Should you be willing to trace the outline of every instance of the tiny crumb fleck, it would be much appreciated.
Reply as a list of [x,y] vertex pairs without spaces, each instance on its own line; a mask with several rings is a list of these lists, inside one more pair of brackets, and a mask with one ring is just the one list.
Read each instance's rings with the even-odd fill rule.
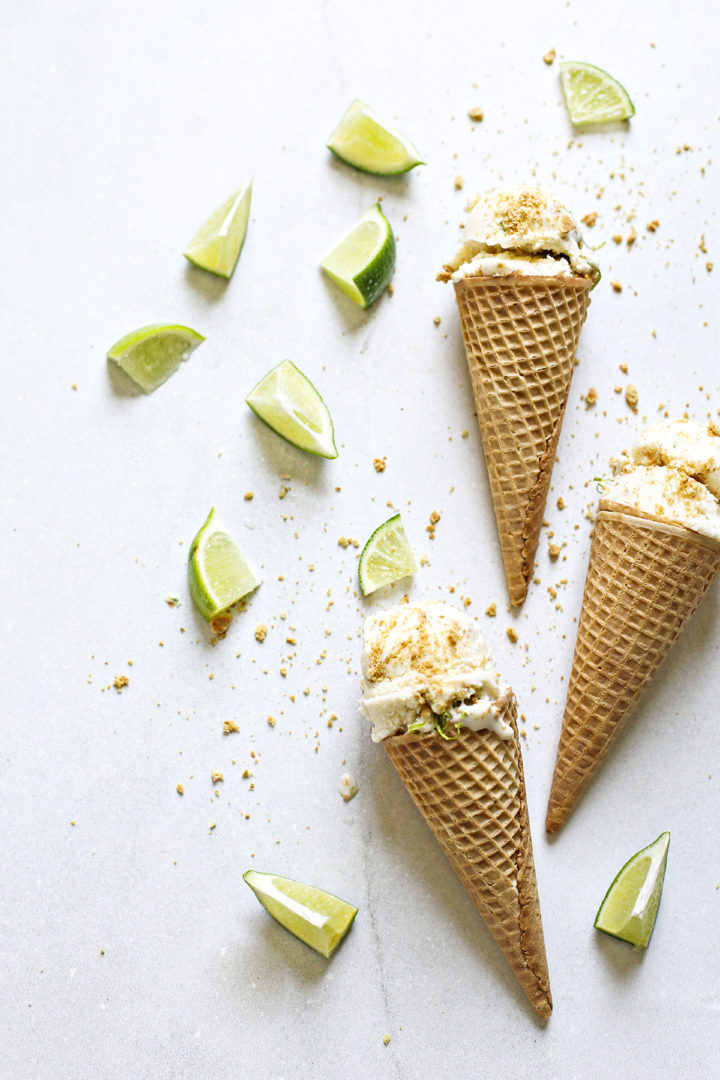
[[552,560],[556,560],[559,557],[561,549],[560,545],[552,543],[550,543],[548,549],[549,556]]
[[166,604],[172,608],[180,606],[181,602],[179,597],[172,595],[166,596]]
[[345,549],[347,549],[350,545],[356,548],[359,547],[359,541],[345,536],[338,537],[338,545]]
[[435,510],[430,513],[429,524],[426,528],[427,531],[431,540],[435,538],[435,531],[437,523],[440,521],[441,517],[440,513]]
[[224,773],[217,771],[211,771],[211,778],[214,785],[220,782],[224,781]]
[[654,233],[659,227],[659,220],[654,219],[647,223],[646,228],[648,232]]
[[621,234],[613,234],[611,238],[612,238],[613,242],[618,245],[622,243],[623,238]]
[[463,429],[461,432],[461,438],[465,439],[469,437],[469,433],[468,429]]
[[383,1037],[383,1044],[386,1046],[390,1044],[391,1038],[389,1034],[385,1034]]
[[639,398],[637,388],[632,384],[628,384],[625,391],[625,400],[629,407],[634,411],[636,411]]
[[268,726],[273,727],[277,726],[276,725],[276,720],[273,716],[269,715],[267,718],[267,722]]
[[211,831],[213,831],[217,826],[216,827],[216,822],[212,821],[209,827],[210,832]]
[[119,694],[124,689],[129,683],[129,678],[125,675],[116,675],[113,681],[113,686]]
[[73,391],[77,391],[78,387],[76,383],[72,382],[71,387]]
[[518,635],[516,630],[512,627],[508,627],[506,633],[507,631],[507,636],[509,640],[513,643],[517,643],[518,639]]
[[587,214],[581,218],[581,222],[590,228],[594,227],[597,221],[598,215],[598,211],[594,211]]
[[618,280],[614,280],[610,282],[610,283],[613,290],[619,294],[622,290],[622,285]]
[[714,265],[712,261],[708,261],[705,265],[706,267],[706,271],[708,272],[712,272],[713,268],[713,264]]
[[456,175],[454,180],[454,184],[455,190],[461,190],[464,185],[464,178],[460,175]]
[[495,617],[497,614],[497,605],[495,601],[494,601],[489,604],[485,610],[486,616],[491,617]]
[[247,491],[244,495],[244,500],[247,501],[251,501],[254,497],[254,492],[252,491]]
[[235,721],[229,720],[225,720],[223,723],[223,735],[227,735],[235,732],[239,732],[239,727]]
[[557,508],[558,510],[562,510],[565,508],[565,504],[563,499],[561,495],[557,500]]
[[484,119],[484,114],[482,109],[478,107],[474,107],[468,110],[468,114],[469,118],[475,122],[480,122]]
[[255,629],[254,635],[256,639],[261,644],[265,639],[267,635],[267,628],[266,624],[260,623]]
[[284,499],[291,489],[287,486],[283,484],[280,488],[278,495],[278,499]]
[[387,291],[390,296],[392,296],[393,295],[395,290],[392,282],[389,282],[387,286]]
[[386,457],[380,458],[373,458],[373,464],[374,468],[377,473],[381,473],[385,471],[386,465]]
[[585,400],[586,408],[590,408],[596,404],[598,397],[598,393],[596,387],[591,387],[585,396]]
[[178,794],[182,796],[184,793],[184,787],[182,783],[178,783],[176,786],[176,790]]
[[439,326],[440,325],[442,320],[440,315],[438,315],[433,318],[433,322],[435,326]]
[[626,243],[629,249],[634,244],[637,238],[637,231],[633,228],[626,238]]
[[543,56],[543,60],[545,64],[549,66],[552,65],[556,57],[556,51],[554,48],[550,48]]
[[623,362],[619,364],[619,370],[625,374],[628,374],[629,369],[628,364]]
[[350,801],[358,793],[358,786],[351,773],[345,773],[341,775],[338,787],[340,794],[345,802]]

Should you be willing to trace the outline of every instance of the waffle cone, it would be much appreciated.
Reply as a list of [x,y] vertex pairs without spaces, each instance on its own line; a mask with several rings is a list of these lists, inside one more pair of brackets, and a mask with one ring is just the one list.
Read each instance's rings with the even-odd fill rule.
[[524,601],[531,576],[565,407],[567,401],[579,336],[587,311],[591,281],[586,278],[495,277],[477,276],[458,280],[455,285],[467,358],[484,449],[511,602],[518,606]]
[[513,728],[513,739],[503,739],[491,731],[462,730],[458,738],[451,741],[434,736],[400,735],[383,740],[385,747],[403,783],[425,819],[509,963],[525,993],[542,1019],[550,1016],[552,1003],[527,811],[522,761],[515,717],[518,708],[513,694],[509,693],[502,716]]
[[546,830],[554,833],[565,823],[580,795],[699,604],[720,566],[720,544],[687,529],[602,501],[596,517],[578,631],[546,819]]

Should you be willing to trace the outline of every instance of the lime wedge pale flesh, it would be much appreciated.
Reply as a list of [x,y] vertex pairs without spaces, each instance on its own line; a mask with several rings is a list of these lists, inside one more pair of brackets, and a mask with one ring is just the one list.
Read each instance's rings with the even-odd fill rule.
[[399,133],[380,119],[367,105],[356,99],[349,107],[331,136],[327,146],[341,160],[359,170],[376,175],[390,176],[403,174],[418,165],[424,164],[414,146]]
[[256,588],[260,583],[235,542],[223,526],[213,508],[204,524],[192,541],[188,561],[188,583],[192,598],[201,615],[209,622]]
[[662,893],[670,836],[669,832],[663,832],[655,841],[635,854],[622,868],[612,883],[598,911],[594,924],[595,928],[640,948],[647,948],[653,931]]
[[146,392],[150,393],[167,380],[176,369],[205,339],[201,334],[185,326],[173,324],[161,323],[145,326],[130,332],[116,342],[108,352],[107,357],[116,364]]
[[321,268],[348,296],[362,307],[367,308],[378,299],[389,283],[394,269],[396,254],[395,239],[390,225],[380,208],[378,203],[367,210],[353,228],[321,262]]
[[631,119],[635,112],[633,104],[625,88],[604,70],[593,65],[577,61],[566,61],[559,65],[561,85],[570,119],[574,125],[602,123]]
[[376,529],[365,544],[359,560],[359,579],[363,595],[368,595],[381,587],[392,583],[415,572],[417,567],[414,555],[402,523],[400,513],[394,515]]
[[202,269],[227,279],[232,276],[245,240],[251,203],[252,181],[238,189],[212,214],[196,233],[183,253],[190,262]]
[[338,454],[334,439],[334,430],[330,413],[321,396],[307,377],[290,360],[284,360],[263,377],[246,398],[246,402],[256,415],[280,436],[300,449],[325,458],[336,458]]
[[293,935],[326,958],[330,958],[349,930],[359,909],[325,891],[278,875],[249,870],[243,876],[261,904],[272,917]]

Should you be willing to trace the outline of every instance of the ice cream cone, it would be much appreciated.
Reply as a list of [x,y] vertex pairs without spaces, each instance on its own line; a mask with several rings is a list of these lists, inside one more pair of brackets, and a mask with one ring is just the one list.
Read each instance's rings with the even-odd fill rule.
[[493,499],[511,603],[523,604],[533,567],[562,420],[568,396],[579,336],[587,311],[592,280],[587,277],[481,276],[463,277],[454,284]]
[[720,566],[720,543],[688,529],[601,500],[595,523],[586,582],[562,728],[547,811],[546,829],[554,833],[565,823],[581,793],[704,596]]
[[493,731],[462,729],[457,739],[447,740],[437,736],[403,734],[384,739],[384,744],[397,771],[509,963],[523,989],[540,1017],[550,1017],[552,1003],[528,818],[522,762],[516,723],[517,703],[511,691],[503,704],[502,717],[513,729],[513,738],[503,739]]

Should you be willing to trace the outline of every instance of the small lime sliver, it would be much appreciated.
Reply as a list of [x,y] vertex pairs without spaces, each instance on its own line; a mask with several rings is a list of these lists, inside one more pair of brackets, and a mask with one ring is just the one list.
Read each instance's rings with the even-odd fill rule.
[[353,228],[321,262],[321,268],[348,296],[362,307],[367,308],[376,301],[388,285],[394,269],[396,254],[395,239],[390,225],[381,210],[378,203],[367,210]]
[[596,929],[642,948],[647,948],[653,931],[662,893],[670,836],[669,832],[663,832],[655,841],[635,854],[622,868],[612,883],[598,911],[594,924]]
[[349,930],[358,912],[356,907],[323,890],[278,875],[249,870],[243,876],[261,904],[274,919],[301,941],[326,958],[330,958]]
[[238,189],[211,215],[194,236],[183,253],[189,261],[200,268],[227,279],[232,276],[245,240],[250,210],[252,187],[252,181]]
[[365,544],[359,560],[359,579],[363,595],[368,595],[381,587],[392,583],[415,572],[417,568],[415,558],[401,520],[399,513],[390,518],[376,529]]
[[424,164],[414,146],[398,132],[384,122],[363,102],[355,100],[348,108],[340,123],[333,132],[327,146],[341,160],[359,170],[376,175],[392,176],[406,173],[417,165]]
[[214,508],[192,542],[188,560],[188,582],[191,596],[201,615],[209,622],[256,588],[260,584],[235,542],[220,522]]
[[107,357],[125,371],[145,392],[150,393],[167,380],[176,369],[206,338],[186,326],[160,323],[142,327],[127,334],[116,342],[108,352]]
[[321,396],[307,377],[290,360],[284,360],[263,377],[246,398],[246,402],[256,415],[280,436],[300,449],[325,458],[336,458],[338,454],[334,439],[334,430],[330,413]]
[[625,88],[604,70],[593,65],[576,61],[566,61],[559,65],[561,85],[570,119],[574,125],[602,123],[631,119],[635,112],[635,108]]

